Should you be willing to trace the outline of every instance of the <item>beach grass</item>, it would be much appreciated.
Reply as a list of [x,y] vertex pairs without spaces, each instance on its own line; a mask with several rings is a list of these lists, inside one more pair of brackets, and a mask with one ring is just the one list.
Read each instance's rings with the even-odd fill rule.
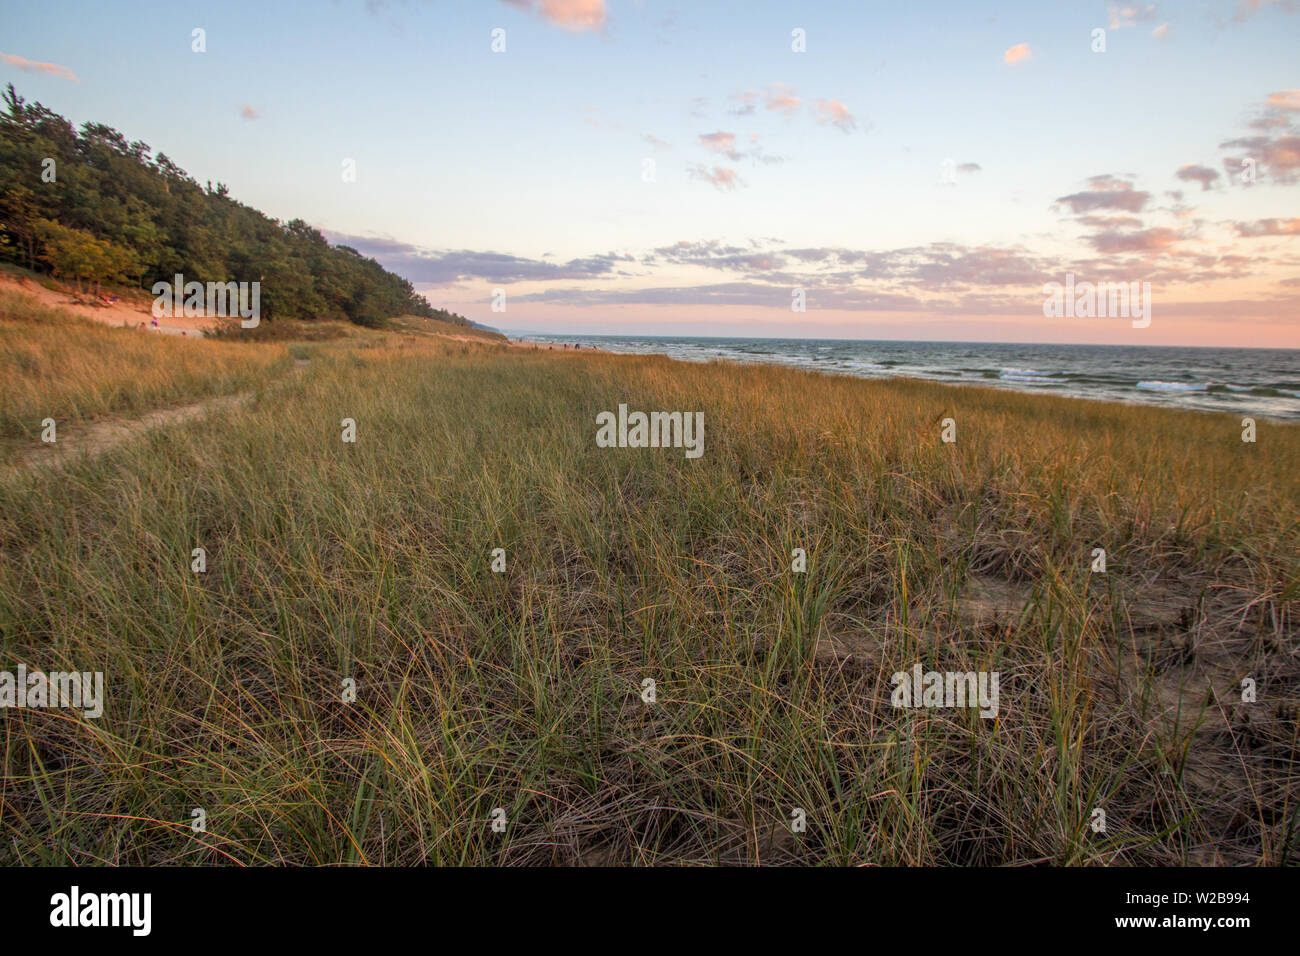
[[256,348],[211,341],[187,341],[178,337],[100,324],[42,304],[17,290],[0,287],[0,380],[4,387],[4,400],[0,407],[0,455],[13,450],[13,440],[39,440],[45,419],[54,418],[57,430],[114,415],[129,415],[186,401],[249,389],[289,366],[289,353],[283,348]]
[[[149,434],[66,467],[0,475],[0,666],[104,672],[103,717],[55,709],[6,711],[0,777],[0,862],[14,864],[1284,864],[1297,859],[1297,706],[1300,701],[1300,427],[1263,421],[1249,444],[1236,417],[902,380],[870,381],[783,368],[521,349],[391,334],[292,346],[309,367],[248,403]],[[704,451],[596,447],[596,415],[618,408],[704,412]],[[922,669],[1000,674],[997,718],[966,708],[895,708],[891,674]],[[24,383],[15,421],[81,402],[81,361],[29,382],[8,358],[2,376]],[[215,379],[278,374],[282,345],[232,345],[205,358]],[[146,370],[176,362],[169,342],[139,337]],[[1245,678],[1256,682],[1256,702],[1242,702]]]

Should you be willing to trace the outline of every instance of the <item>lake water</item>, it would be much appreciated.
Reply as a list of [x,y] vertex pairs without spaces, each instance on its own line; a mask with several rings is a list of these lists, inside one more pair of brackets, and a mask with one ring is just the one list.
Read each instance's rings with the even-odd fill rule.
[[1023,391],[1236,413],[1250,416],[1300,421],[1300,350],[868,341],[794,339],[580,335],[538,335],[511,336],[532,342],[580,344],[612,352],[661,354],[687,361],[725,360],[777,364],[868,378],[907,376],[949,383],[970,383]]

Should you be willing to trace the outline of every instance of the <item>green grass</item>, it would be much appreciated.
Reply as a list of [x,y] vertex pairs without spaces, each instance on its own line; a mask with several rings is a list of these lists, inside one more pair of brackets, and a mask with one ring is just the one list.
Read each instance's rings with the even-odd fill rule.
[[[658,358],[526,351],[387,335],[358,342],[294,345],[311,368],[254,404],[150,435],[89,462],[0,479],[0,665],[105,671],[108,704],[97,722],[59,710],[6,712],[0,785],[0,863],[566,864],[577,863],[1071,864],[1284,863],[1295,859],[1300,428],[1261,421],[1257,444],[1243,444],[1235,418],[904,381],[865,381],[773,368],[681,364]],[[997,721],[962,710],[891,708],[889,675],[918,663],[937,670],[998,670],[1002,681]],[[596,448],[595,414],[624,402],[634,409],[704,411],[706,452]],[[987,593],[1010,595],[1010,613],[988,613]],[[1255,677],[1260,701],[1241,704],[1240,680]],[[1107,549],[1108,573],[1090,574],[1092,548]],[[939,441],[941,418],[957,420],[956,445]],[[808,572],[790,572],[793,548],[808,550]],[[357,443],[340,441],[340,419],[356,419]],[[208,550],[206,574],[189,570],[196,546]],[[807,832],[789,832],[793,808],[807,811]],[[506,573],[490,572],[491,550],[506,549]],[[206,811],[207,832],[191,831],[191,809]],[[641,701],[643,679],[657,682],[657,703]],[[506,810],[506,833],[491,832],[493,809]],[[341,701],[344,679],[356,680],[356,702]],[[1089,827],[1096,807],[1106,810],[1106,832]]]

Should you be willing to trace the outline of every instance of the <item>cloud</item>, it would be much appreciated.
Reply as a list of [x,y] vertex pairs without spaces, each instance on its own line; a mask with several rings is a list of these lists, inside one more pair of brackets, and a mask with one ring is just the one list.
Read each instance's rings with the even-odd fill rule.
[[1161,24],[1153,29],[1151,32],[1151,36],[1162,39],[1167,36],[1169,24],[1167,22]]
[[1069,206],[1074,213],[1084,212],[1096,209],[1117,209],[1134,213],[1142,211],[1149,197],[1149,192],[1135,190],[1132,184],[1126,180],[1107,174],[1090,178],[1088,182],[1090,189],[1058,198],[1055,202]]
[[1300,90],[1286,89],[1271,93],[1248,126],[1261,131],[1262,135],[1235,138],[1219,143],[1220,150],[1246,150],[1245,154],[1224,157],[1224,166],[1230,177],[1241,173],[1244,159],[1253,159],[1258,168],[1269,174],[1274,183],[1289,184],[1300,179],[1300,118],[1293,114],[1300,113]]
[[1202,191],[1207,191],[1211,189],[1216,180],[1220,179],[1220,175],[1216,170],[1196,164],[1188,163],[1180,167],[1175,174],[1176,178],[1186,181],[1201,182]]
[[744,183],[737,173],[735,169],[718,166],[708,167],[703,164],[696,163],[686,169],[689,177],[709,183],[721,191],[732,191]]
[[672,144],[651,134],[645,134],[642,138],[657,150],[663,150],[672,149]]
[[1137,228],[1142,225],[1142,221],[1136,217],[1120,215],[1085,215],[1077,218],[1077,222],[1090,228],[1111,229]]
[[959,164],[956,168],[957,172],[967,174],[971,174],[979,172],[983,169],[979,164],[970,162]]
[[1294,0],[1238,0],[1236,12],[1233,19],[1239,22],[1245,21],[1262,9],[1275,5],[1281,8],[1284,12],[1293,13],[1300,7]]
[[1300,136],[1289,134],[1273,138],[1266,135],[1229,140],[1219,144],[1222,149],[1243,149],[1247,151],[1247,156],[1225,157],[1225,168],[1232,172],[1240,172],[1243,158],[1254,158],[1260,168],[1269,172],[1274,181],[1280,184],[1296,183],[1300,169]]
[[1087,241],[1099,252],[1109,254],[1132,252],[1158,252],[1167,249],[1175,243],[1186,238],[1186,235],[1168,227],[1153,227],[1153,228],[1131,232],[1103,231],[1087,237]]
[[1004,53],[1004,62],[1008,65],[1014,66],[1018,63],[1031,59],[1032,55],[1028,44],[1022,43],[1011,47]]
[[1288,89],[1271,93],[1267,100],[1267,105],[1271,108],[1288,111],[1300,111],[1300,89]]
[[1152,20],[1156,14],[1156,4],[1149,4],[1142,7],[1134,6],[1121,7],[1113,6],[1108,7],[1108,27],[1112,30],[1133,27],[1139,22]]
[[711,151],[727,155],[734,160],[739,159],[741,155],[734,150],[735,134],[728,132],[719,131],[711,134],[702,134],[699,138],[700,144]]
[[607,278],[627,274],[618,272],[619,264],[635,262],[632,256],[613,253],[600,254],[558,263],[498,253],[466,250],[430,250],[396,240],[340,234],[325,231],[330,242],[350,247],[414,283],[444,285],[475,278],[496,282],[589,279]]
[[766,109],[783,113],[790,117],[800,108],[802,101],[794,95],[794,91],[781,82],[770,87],[765,96],[765,105]]
[[756,108],[755,104],[758,99],[758,93],[751,91],[739,91],[730,95],[730,99],[740,104],[728,111],[731,115],[740,116],[752,115]]
[[749,150],[741,150],[736,147],[736,135],[729,132],[719,131],[713,133],[699,135],[699,145],[709,150],[724,156],[734,162],[749,159],[759,163],[769,164],[782,163],[784,158],[765,154],[759,142],[758,133],[751,133],[749,137]]
[[657,248],[643,260],[643,264],[655,264],[690,265],[719,270],[766,273],[785,267],[786,259],[778,252],[760,250],[755,243],[750,247],[724,245],[717,240],[691,241],[682,240],[671,246]]
[[846,106],[839,100],[831,98],[817,100],[812,107],[819,123],[823,125],[831,124],[847,133],[855,129],[857,125],[856,121]]
[[1258,220],[1252,223],[1234,223],[1235,227],[1239,236],[1245,238],[1252,238],[1272,236],[1295,236],[1300,235],[1300,218],[1287,219],[1266,219]]
[[246,103],[242,103],[239,108],[240,116],[246,120],[254,120],[259,118],[261,114],[260,110]]
[[[605,0],[537,0],[538,13],[546,20],[565,29],[573,31],[596,30],[603,28],[606,22]],[[533,6],[533,0],[503,0],[506,4],[522,10],[530,10]]]
[[[528,301],[579,307],[640,304],[712,307],[727,306],[771,307],[790,311],[791,285],[739,281],[689,286],[671,286],[626,290],[594,290],[574,288],[559,288],[513,297],[512,302]],[[942,309],[912,296],[855,289],[812,289],[807,291],[809,303],[821,308],[860,311],[918,311],[931,308]]]
[[76,82],[81,82],[71,69],[57,64],[45,62],[28,60],[22,56],[0,53],[1,60],[25,72],[36,73],[46,73]]

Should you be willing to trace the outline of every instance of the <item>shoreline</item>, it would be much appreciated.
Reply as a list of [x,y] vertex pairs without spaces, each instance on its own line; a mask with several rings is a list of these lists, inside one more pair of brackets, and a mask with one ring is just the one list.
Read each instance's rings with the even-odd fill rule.
[[[1246,416],[1281,424],[1300,424],[1300,390],[1287,394],[1287,389],[1273,389],[1273,394],[1255,396],[1295,402],[1294,410],[1276,411],[1243,405],[1235,408],[1176,403],[1156,396],[1241,396],[1242,401],[1252,397],[1248,389],[1217,381],[1193,386],[1185,383],[1142,380],[1130,385],[1115,383],[1110,387],[1126,387],[1137,392],[1133,396],[1088,393],[1046,373],[1005,368],[998,371],[1011,374],[1009,378],[990,375],[987,368],[980,377],[967,373],[943,373],[928,375],[913,369],[897,371],[883,365],[857,370],[814,361],[800,361],[791,353],[784,353],[796,359],[791,361],[744,357],[740,354],[703,354],[698,358],[654,348],[603,349],[583,343],[580,350],[604,354],[639,356],[655,355],[692,365],[707,365],[715,362],[742,366],[786,368],[866,381],[889,381],[898,379],[959,387],[985,388],[1005,392],[1179,411]],[[792,342],[825,348],[829,342],[842,342],[842,347],[915,345],[930,349],[958,348],[979,349],[1127,349],[1123,346],[1053,345],[1011,343],[903,343],[881,340],[768,339],[773,343]],[[511,343],[539,347],[551,343],[538,339],[510,339]],[[763,340],[713,337],[718,342],[750,343]],[[649,336],[605,336],[620,341],[653,339]],[[710,342],[710,337],[677,337],[678,342]],[[1173,346],[1135,346],[1131,348],[1177,349]],[[1288,350],[1241,349],[1241,351],[1275,352]]]

